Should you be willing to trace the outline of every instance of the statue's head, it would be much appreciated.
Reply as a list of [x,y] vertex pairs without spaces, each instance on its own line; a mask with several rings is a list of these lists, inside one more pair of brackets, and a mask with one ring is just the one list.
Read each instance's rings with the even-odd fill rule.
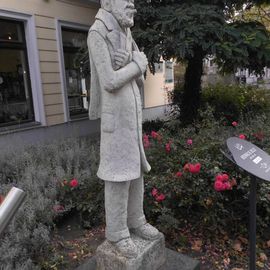
[[111,13],[116,19],[120,25],[121,27],[126,28],[132,27],[134,24],[134,15],[136,12],[136,10],[134,6],[134,0],[101,0],[101,7]]

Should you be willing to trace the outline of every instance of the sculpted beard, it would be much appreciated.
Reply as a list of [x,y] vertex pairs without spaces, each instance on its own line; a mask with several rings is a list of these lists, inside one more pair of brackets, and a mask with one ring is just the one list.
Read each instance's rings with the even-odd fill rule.
[[113,14],[117,20],[120,25],[125,28],[129,28],[133,26],[134,24],[134,14],[136,13],[136,9],[132,8],[134,7],[128,7],[128,6],[126,7],[113,10],[112,11]]

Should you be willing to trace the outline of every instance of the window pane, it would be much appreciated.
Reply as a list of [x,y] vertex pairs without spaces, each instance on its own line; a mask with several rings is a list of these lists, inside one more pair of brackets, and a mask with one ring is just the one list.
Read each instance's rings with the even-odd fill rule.
[[165,63],[165,83],[173,83],[174,79],[173,68],[173,62],[167,61]]
[[155,73],[163,73],[163,62],[157,62],[159,63],[155,63]]
[[86,47],[87,45],[87,32],[74,31],[72,30],[65,29],[62,32],[63,47],[70,47],[77,48]]
[[[88,111],[89,92],[90,82],[90,71],[85,69],[85,61],[88,57],[84,52],[87,54],[87,32],[76,31],[67,29],[62,29],[63,48],[64,54],[64,59],[67,91],[69,111],[71,119],[78,117],[83,114],[85,115]],[[86,65],[89,67],[89,64]]]
[[4,49],[0,49],[0,127],[9,124],[16,124],[30,121],[34,121],[34,116],[32,103],[30,82],[29,77],[28,64],[26,60],[26,53],[22,50]]
[[23,25],[24,24],[13,21],[8,21],[1,19],[0,20],[0,43],[1,41],[8,42],[24,42]]

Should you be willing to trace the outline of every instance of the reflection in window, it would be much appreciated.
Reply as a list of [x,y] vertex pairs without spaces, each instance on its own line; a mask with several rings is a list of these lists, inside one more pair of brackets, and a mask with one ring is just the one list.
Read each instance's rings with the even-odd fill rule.
[[[62,35],[63,45],[64,59],[65,71],[68,102],[69,111],[71,119],[77,118],[85,115],[88,111],[89,94],[90,82],[90,73],[89,69],[85,70],[84,62],[85,58],[88,58],[87,45],[87,32],[85,31],[73,30],[75,29],[62,28]],[[89,63],[87,60],[87,65],[89,68]]]
[[12,21],[0,19],[0,127],[10,125],[34,121],[34,116],[31,91],[29,71],[27,56],[27,51],[24,30],[24,25],[22,22]]
[[163,73],[163,62],[161,61],[157,63],[155,63],[155,73]]
[[173,83],[174,79],[173,68],[173,62],[170,61],[166,61],[165,64],[165,83]]

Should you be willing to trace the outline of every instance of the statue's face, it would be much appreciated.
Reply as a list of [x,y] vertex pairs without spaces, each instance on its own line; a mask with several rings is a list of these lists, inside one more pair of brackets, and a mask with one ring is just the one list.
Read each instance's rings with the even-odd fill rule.
[[112,13],[117,20],[121,27],[126,28],[132,27],[134,24],[134,15],[136,12],[134,5],[134,0],[114,0],[112,4]]

